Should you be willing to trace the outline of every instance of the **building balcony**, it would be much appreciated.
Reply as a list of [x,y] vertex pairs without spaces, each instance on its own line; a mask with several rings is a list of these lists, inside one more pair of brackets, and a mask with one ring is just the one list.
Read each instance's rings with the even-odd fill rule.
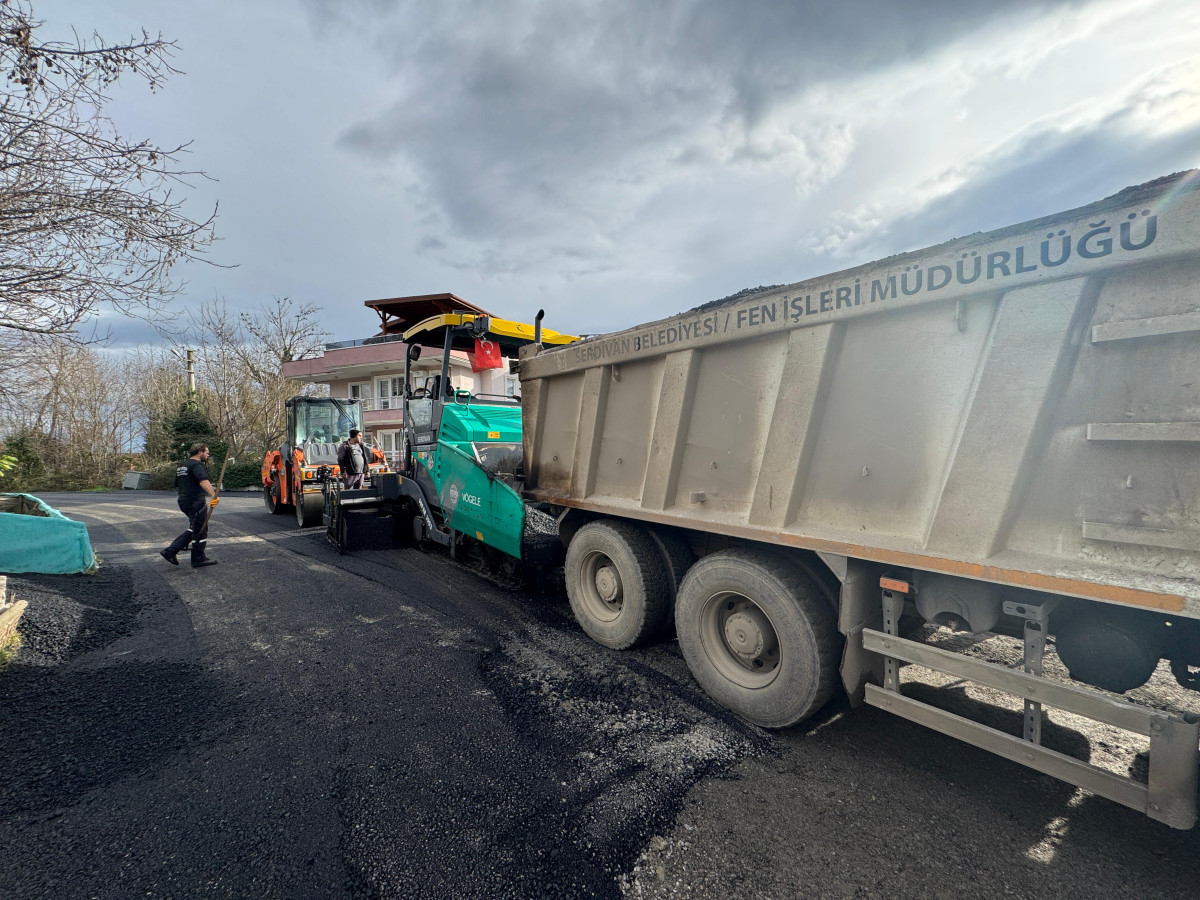
[[398,396],[387,398],[358,398],[364,412],[371,411],[384,411],[393,412],[398,415],[402,414],[403,404],[403,398]]
[[401,409],[394,409],[390,410],[367,410],[363,412],[363,426],[370,429],[399,427],[403,422],[403,414]]
[[311,383],[327,383],[341,379],[371,376],[374,372],[402,367],[406,346],[402,342],[387,341],[367,345],[347,341],[351,346],[331,346],[322,356],[309,359],[296,360],[283,363],[282,375]]
[[[306,359],[289,361],[282,364],[282,375],[307,383],[328,384],[340,381],[369,382],[384,375],[393,376],[403,372],[407,345],[392,338],[376,338],[378,343],[365,344],[361,341],[348,341],[327,345],[322,356]],[[417,369],[433,372],[441,368],[442,352],[427,350]],[[450,355],[452,366],[469,370],[470,362],[466,352],[455,350]]]

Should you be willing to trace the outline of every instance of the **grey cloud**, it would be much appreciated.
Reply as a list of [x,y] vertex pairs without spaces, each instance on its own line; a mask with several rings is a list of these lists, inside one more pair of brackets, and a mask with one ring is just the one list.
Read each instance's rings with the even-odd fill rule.
[[92,320],[81,335],[85,340],[98,340],[100,346],[117,351],[140,346],[163,346],[169,343],[162,332],[178,332],[182,327],[182,322],[177,319],[168,321],[159,318],[154,324],[141,319],[129,318],[106,311]]
[[1127,110],[1091,127],[1074,130],[1043,129],[1010,143],[976,168],[974,176],[955,192],[937,200],[913,214],[895,219],[845,243],[838,254],[863,261],[932,245],[976,231],[988,231],[1085,205],[1132,185],[1200,164],[1200,125],[1155,139],[1137,137],[1127,124]]
[[[341,136],[340,147],[384,165],[399,159],[416,175],[415,194],[440,213],[438,240],[502,247],[517,266],[530,241],[544,242],[553,256],[594,262],[629,223],[653,205],[657,189],[713,155],[700,138],[729,127],[735,135],[728,162],[752,165],[767,163],[774,149],[736,145],[736,138],[806,86],[853,77],[923,54],[990,21],[998,27],[1024,10],[1064,4],[1029,2],[998,5],[988,0],[934,0],[920,4],[873,0],[859,2],[744,4],[733,2],[490,3],[467,0],[435,4],[370,0],[349,4],[312,0],[315,21],[346,28],[355,18],[393,65],[401,97],[390,107],[368,115]],[[826,168],[818,158],[812,171]]]

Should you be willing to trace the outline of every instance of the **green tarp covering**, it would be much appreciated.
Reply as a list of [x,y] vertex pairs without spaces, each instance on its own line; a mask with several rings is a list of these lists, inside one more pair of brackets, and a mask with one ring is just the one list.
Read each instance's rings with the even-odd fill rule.
[[88,572],[97,566],[85,524],[71,520],[31,494],[0,494],[0,574],[28,573],[65,574]]

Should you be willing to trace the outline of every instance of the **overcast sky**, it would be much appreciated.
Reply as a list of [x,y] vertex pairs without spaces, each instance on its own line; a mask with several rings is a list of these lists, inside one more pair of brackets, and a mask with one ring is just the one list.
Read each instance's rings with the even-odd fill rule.
[[[320,304],[331,341],[369,336],[379,326],[365,299],[448,291],[509,318],[528,320],[544,306],[549,328],[576,333],[613,332],[760,284],[788,283],[1097,200],[1129,185],[1200,164],[1200,3],[1177,0],[1101,0],[1059,3],[982,0],[787,0],[783,2],[608,0],[253,0],[183,3],[164,0],[34,0],[48,37],[70,26],[116,41],[144,28],[178,42],[178,75],[155,95],[133,80],[119,86],[111,113],[125,136],[193,142],[189,164],[213,177],[189,192],[197,215],[219,200],[218,242],[210,256],[237,268],[186,267],[190,302],[220,295],[237,308],[279,295]],[[113,322],[122,342],[145,340],[147,329]]]

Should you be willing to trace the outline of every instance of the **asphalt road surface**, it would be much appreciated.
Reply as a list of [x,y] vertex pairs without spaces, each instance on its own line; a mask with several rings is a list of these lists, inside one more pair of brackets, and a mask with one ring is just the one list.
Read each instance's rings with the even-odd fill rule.
[[22,624],[24,646],[0,682],[0,897],[498,898],[503,897],[1200,897],[1200,831],[1176,832],[1130,811],[873,709],[850,710],[837,700],[807,724],[775,734],[753,728],[714,706],[694,685],[673,642],[619,654],[595,645],[574,626],[565,598],[505,588],[431,550],[406,549],[338,555],[319,528],[300,532],[290,517],[270,517],[257,496],[225,496],[214,517],[209,551],[222,564],[206,569],[172,568],[156,554],[186,523],[169,494],[129,493],[47,495],[48,502],[87,524],[103,565],[97,576],[18,576],[9,587],[31,603]]

